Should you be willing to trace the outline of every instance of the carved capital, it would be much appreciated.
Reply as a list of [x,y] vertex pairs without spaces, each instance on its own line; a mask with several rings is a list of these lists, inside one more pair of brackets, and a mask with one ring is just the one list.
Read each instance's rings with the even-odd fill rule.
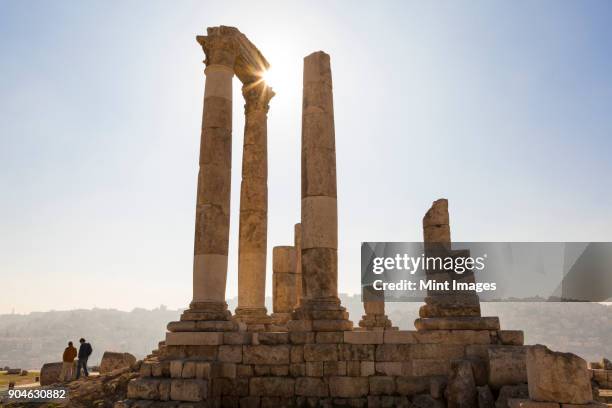
[[255,82],[243,85],[242,91],[245,101],[245,114],[259,111],[268,112],[270,99],[275,95],[272,89],[264,81],[260,80]]
[[201,45],[206,56],[204,63],[208,66],[217,64],[227,66],[233,70],[234,68],[239,51],[239,46],[236,40],[236,34],[238,31],[234,28],[221,26],[217,27],[209,28],[206,36],[197,36],[196,40]]

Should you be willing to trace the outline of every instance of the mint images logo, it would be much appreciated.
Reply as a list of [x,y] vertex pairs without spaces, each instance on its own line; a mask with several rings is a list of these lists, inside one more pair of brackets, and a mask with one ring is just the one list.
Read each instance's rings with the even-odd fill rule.
[[612,243],[475,242],[458,242],[450,244],[436,244],[417,242],[363,242],[361,251],[362,269],[362,300],[367,301],[412,301],[421,302],[428,296],[436,292],[477,293],[481,301],[527,301],[531,302],[548,301],[599,302],[612,301]]

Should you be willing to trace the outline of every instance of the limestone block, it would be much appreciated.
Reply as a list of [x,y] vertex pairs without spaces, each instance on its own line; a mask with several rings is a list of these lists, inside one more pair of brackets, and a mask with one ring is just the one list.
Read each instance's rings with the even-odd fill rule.
[[304,350],[303,346],[299,345],[297,346],[292,346],[290,350],[290,359],[291,363],[299,363],[304,362]]
[[182,378],[182,372],[184,361],[180,360],[172,360],[170,363],[170,374],[171,378]]
[[321,378],[306,377],[296,378],[295,389],[295,394],[299,396],[316,397],[329,397],[329,391],[327,383]]
[[194,378],[196,373],[196,362],[194,361],[186,361],[183,365],[183,366],[181,374],[182,378],[191,379],[189,378]]
[[320,197],[331,197],[335,198],[337,195],[335,150],[323,147],[313,146],[312,143],[305,143],[302,147],[302,160],[301,164],[302,168],[302,181],[301,185],[302,191],[302,198],[307,197],[311,198]]
[[424,330],[499,330],[500,326],[498,317],[436,317],[434,318],[420,318],[415,320],[415,326],[419,331]]
[[344,333],[348,333],[341,331],[331,331],[329,332],[317,332],[316,335],[315,342],[323,344],[336,344],[343,343],[345,338]]
[[489,330],[425,330],[416,332],[414,335],[418,343],[429,343],[452,344],[472,345],[481,344],[491,344]]
[[434,376],[449,375],[450,369],[450,360],[428,359],[416,359],[412,361],[412,374],[415,376]]
[[[313,328],[312,327],[312,321],[310,320],[290,320],[287,324],[287,328],[289,332],[312,332]],[[314,343],[314,338],[313,341]]]
[[[360,362],[354,362],[360,364],[360,375],[365,377],[370,376],[375,374],[375,362],[373,361],[362,361]],[[348,363],[353,363],[352,361]]]
[[586,404],[560,404],[562,408],[609,408],[609,404],[608,404],[601,402],[596,401],[592,401]]
[[535,401],[528,399],[521,399],[510,398],[508,401],[508,407],[511,408],[559,408],[559,404],[552,402],[541,402]]
[[323,364],[323,375],[327,377],[330,376],[347,376],[347,363],[344,361],[324,361]]
[[245,345],[243,349],[243,362],[246,364],[289,364],[290,360],[290,346],[286,345]]
[[283,377],[252,377],[249,382],[249,392],[251,396],[266,396],[289,397],[293,397],[295,390],[295,381],[293,378]]
[[521,346],[524,344],[524,335],[523,331],[519,330],[501,330],[497,332],[498,337],[502,344],[506,345],[510,345]]
[[395,378],[388,376],[371,376],[368,377],[370,389],[370,395],[393,395],[395,392]]
[[302,258],[302,266],[313,260],[305,258],[304,250],[314,248],[326,248],[337,249],[337,201],[335,197],[319,196],[302,198],[301,206],[302,210]]
[[451,371],[445,393],[448,404],[448,408],[477,408],[477,395],[476,384],[473,376],[471,363],[466,360],[456,360],[451,362]]
[[289,332],[289,338],[291,343],[294,344],[303,344],[314,343],[315,341],[315,333],[313,332],[304,332],[298,331],[296,332]]
[[282,365],[271,365],[270,368],[270,374],[273,376],[285,376],[289,375],[289,366],[288,364],[284,364]]
[[338,361],[338,346],[334,344],[305,344],[304,347],[304,357],[305,361]]
[[344,331],[344,342],[351,344],[382,344],[384,340],[385,331]]
[[151,365],[151,375],[154,377],[169,377],[170,375],[170,362],[168,361],[165,361],[161,362],[157,362]]
[[485,386],[477,387],[478,401],[478,408],[495,408],[495,400],[493,396],[492,392],[488,385],[483,385]]
[[400,344],[381,344],[376,346],[376,355],[375,357],[376,361],[389,361],[394,362],[409,361],[411,356],[411,347],[414,345]]
[[415,344],[410,346],[410,356],[414,359],[456,359],[464,357],[465,347],[459,344]]
[[289,343],[289,336],[287,332],[262,332],[258,333],[253,333],[253,344],[270,345],[285,344]]
[[237,331],[233,332],[227,332],[223,333],[223,344],[232,344],[236,345],[251,344],[252,340],[253,333],[245,331]]
[[209,379],[211,376],[211,363],[207,362],[199,361],[197,361],[195,367],[195,377],[198,379]]
[[414,331],[396,330],[386,330],[382,333],[384,333],[384,343],[391,344],[412,344],[417,342],[415,335],[419,332]]
[[99,372],[102,374],[108,373],[112,371],[117,369],[130,367],[136,363],[136,358],[132,354],[128,353],[121,353],[117,352],[105,351],[101,360]]
[[218,345],[223,344],[223,332],[168,332],[166,335],[166,345],[170,346],[177,345]]
[[[331,332],[351,330],[353,327],[352,322],[347,320],[312,320],[312,329],[315,331],[327,331]],[[328,251],[327,249],[315,249],[318,250],[323,250]],[[331,284],[333,279],[330,279]],[[336,283],[333,283],[334,288]],[[314,251],[314,249],[308,251]],[[329,289],[332,290],[338,290],[334,289]],[[337,279],[334,280],[337,281]]]
[[302,124],[303,134],[308,136],[301,139],[305,149],[318,148],[322,148],[331,150],[335,150],[334,117],[327,112],[311,112],[302,116]]
[[444,394],[446,387],[448,383],[448,378],[441,376],[435,376],[430,378],[430,394],[433,398],[438,399],[444,398]]
[[237,364],[231,363],[216,362],[211,364],[211,378],[229,378],[231,379],[236,378],[236,368]]
[[266,376],[270,375],[271,369],[270,371],[271,366],[269,365],[253,365],[254,376]]
[[167,401],[170,400],[171,388],[171,380],[167,379],[162,379],[160,381],[158,389],[159,389],[159,399],[163,401]]
[[358,398],[367,396],[369,388],[368,377],[329,377],[329,383],[330,395],[331,397],[350,398]]
[[508,408],[508,400],[513,398],[524,399],[528,399],[529,397],[527,384],[523,384],[519,385],[510,385],[502,386],[499,391],[497,399],[495,403],[495,408]]
[[361,375],[361,371],[360,366],[361,368],[361,362],[355,361],[347,361],[346,363],[347,371],[347,375],[350,376],[359,376]]
[[284,313],[291,313],[295,308],[297,301],[297,285],[298,275],[293,273],[279,273],[275,272],[273,275],[273,310],[275,314]]
[[59,382],[59,376],[61,372],[63,362],[55,362],[53,363],[45,363],[42,367],[40,373],[40,382],[41,386],[44,386]]
[[242,345],[220,345],[218,352],[218,361],[223,362],[238,363],[242,362]]
[[306,364],[304,363],[291,363],[289,367],[289,371],[291,376],[294,377],[301,377],[306,376]]
[[322,377],[324,373],[324,365],[322,361],[317,361],[315,362],[306,362],[305,365],[305,376],[314,377]]
[[139,373],[141,377],[148,377],[152,376],[152,363],[146,361],[142,363],[139,370]]
[[382,362],[375,362],[375,370],[376,374],[390,376],[399,376],[409,374],[411,373],[411,363],[396,362],[390,361],[386,361]]
[[160,380],[156,379],[144,378],[136,378],[128,381],[127,397],[133,399],[138,399],[153,400],[159,398],[159,388]]
[[504,385],[514,385],[528,382],[527,381],[526,354],[527,348],[522,346],[490,346],[488,350],[489,372],[489,385],[494,388],[497,389]]
[[170,398],[175,401],[199,402],[205,399],[207,394],[207,388],[208,384],[207,380],[193,379],[176,379],[171,382]]
[[586,361],[576,355],[568,353],[553,352],[543,345],[530,346],[527,352],[527,373],[530,399],[538,401],[547,401],[571,404],[585,404],[593,399],[591,385],[587,368]]
[[428,378],[408,376],[398,376],[396,379],[396,389],[398,394],[404,396],[411,396],[429,391],[429,380]]
[[239,377],[249,377],[253,376],[253,367],[250,365],[241,364],[237,364],[236,367],[236,376]]
[[339,356],[341,360],[352,361],[374,361],[376,349],[376,345],[343,344],[342,344],[338,346],[339,350]]

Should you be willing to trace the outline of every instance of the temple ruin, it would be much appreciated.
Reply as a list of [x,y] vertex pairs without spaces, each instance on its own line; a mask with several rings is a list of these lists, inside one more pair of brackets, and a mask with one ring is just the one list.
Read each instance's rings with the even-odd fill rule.
[[[411,407],[506,408],[510,403],[517,408],[570,408],[568,404],[589,404],[590,383],[582,378],[574,387],[576,392],[554,393],[555,384],[540,384],[534,374],[546,369],[534,355],[530,374],[521,331],[501,330],[498,317],[482,317],[477,293],[463,295],[431,291],[415,322],[416,330],[400,330],[385,316],[384,301],[366,303],[360,324],[356,328],[338,299],[338,233],[334,115],[330,55],[320,51],[304,57],[301,157],[301,220],[294,227],[294,244],[273,248],[273,312],[269,314],[265,307],[267,233],[267,106],[274,93],[261,77],[269,64],[259,50],[235,27],[209,27],[206,36],[196,37],[206,56],[204,103],[198,183],[193,272],[193,300],[178,322],[169,322],[165,340],[140,366],[140,376],[128,384],[128,399],[117,403],[116,408],[155,407]],[[245,102],[245,123],[240,202],[238,307],[233,316],[225,304],[229,233],[232,125],[232,79],[235,74],[242,83]],[[437,200],[423,219],[424,242],[429,250],[444,250],[454,256],[462,255],[451,249],[450,225],[447,200]],[[567,358],[538,351],[550,361]],[[580,362],[573,362],[574,371],[583,373]],[[467,273],[462,279],[473,280],[475,275]]]

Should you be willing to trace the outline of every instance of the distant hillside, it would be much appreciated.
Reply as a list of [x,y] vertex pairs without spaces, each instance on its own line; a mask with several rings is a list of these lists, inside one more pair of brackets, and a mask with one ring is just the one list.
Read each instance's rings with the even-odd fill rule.
[[[40,368],[44,362],[59,361],[67,341],[71,340],[76,343],[80,337],[86,338],[93,345],[94,353],[90,361],[92,365],[98,364],[104,350],[130,352],[140,359],[151,352],[164,337],[167,322],[178,319],[182,311],[161,307],[153,310],[136,309],[130,312],[103,309],[40,312],[23,315],[0,315],[0,366],[18,367],[27,369]],[[555,350],[573,352],[589,360],[598,360],[603,356],[612,357],[612,306],[593,303],[482,303],[483,315],[500,316],[503,329],[523,329],[527,344],[545,343]],[[419,303],[388,303],[387,307],[388,313],[394,324],[405,330],[414,330],[413,322],[418,315]],[[359,296],[341,295],[342,301],[349,311],[351,319],[357,324],[363,312]],[[228,301],[231,311],[236,307],[236,298]]]

